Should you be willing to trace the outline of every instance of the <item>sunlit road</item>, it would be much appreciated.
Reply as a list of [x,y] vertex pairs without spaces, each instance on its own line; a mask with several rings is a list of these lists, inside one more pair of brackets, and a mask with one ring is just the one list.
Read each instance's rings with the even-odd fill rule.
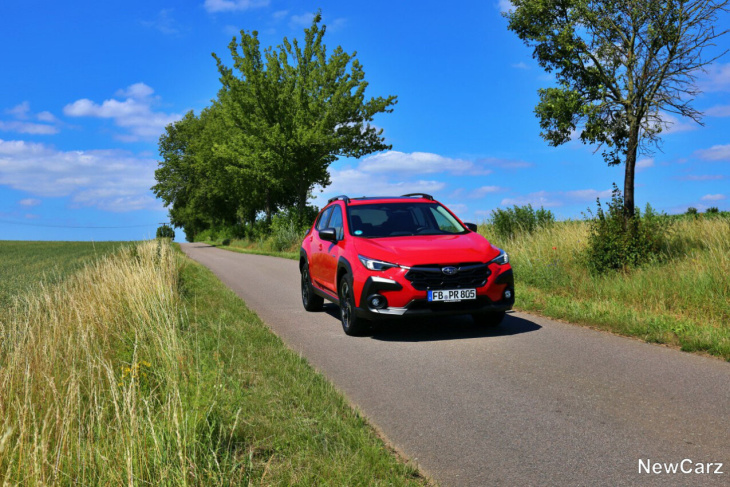
[[[355,338],[343,334],[335,306],[326,304],[324,313],[307,313],[300,304],[298,267],[295,261],[229,252],[200,244],[183,244],[183,251],[211,269],[247,303],[283,340],[326,376],[384,433],[388,440],[438,482],[448,486],[533,485],[730,485],[730,364],[523,313],[511,313],[497,332],[475,329],[469,318],[451,318],[379,327],[370,336]],[[674,463],[678,473],[665,473]]]

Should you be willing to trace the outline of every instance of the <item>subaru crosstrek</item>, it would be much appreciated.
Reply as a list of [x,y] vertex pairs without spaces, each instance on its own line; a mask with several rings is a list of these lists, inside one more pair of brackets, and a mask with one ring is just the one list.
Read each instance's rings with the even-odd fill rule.
[[433,315],[471,314],[478,325],[498,326],[515,300],[513,274],[507,253],[491,244],[476,231],[476,225],[463,222],[430,195],[418,193],[395,197],[374,197],[352,198],[340,196],[330,199],[304,238],[300,252],[301,296],[306,311],[322,310],[324,298],[339,305],[343,329],[347,335],[361,335],[372,320]]

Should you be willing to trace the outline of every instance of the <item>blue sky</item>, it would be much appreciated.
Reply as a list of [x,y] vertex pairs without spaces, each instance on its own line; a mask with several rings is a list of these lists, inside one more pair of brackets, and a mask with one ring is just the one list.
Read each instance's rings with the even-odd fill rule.
[[[159,158],[157,141],[165,126],[191,109],[200,112],[216,95],[219,83],[212,51],[228,59],[228,42],[242,29],[259,31],[262,45],[278,45],[284,37],[299,37],[319,7],[327,24],[326,45],[357,52],[369,82],[368,96],[395,94],[399,100],[394,112],[376,118],[393,150],[356,160],[339,160],[331,166],[332,185],[317,193],[316,204],[335,194],[384,195],[419,191],[431,193],[467,221],[481,221],[495,208],[529,203],[548,208],[561,218],[577,218],[600,197],[609,197],[612,182],[623,185],[623,167],[608,168],[593,148],[574,142],[552,149],[539,136],[539,126],[533,112],[539,88],[552,82],[531,57],[531,52],[507,29],[497,0],[458,2],[446,6],[441,2],[222,0],[120,2],[5,0],[0,11],[0,56],[3,66],[0,82],[0,239],[57,240],[131,240],[153,237],[158,223],[167,221],[167,212],[150,191]],[[730,56],[724,57],[697,81],[706,92],[695,100],[695,106],[706,113],[704,127],[679,119],[664,135],[661,151],[641,157],[636,180],[637,203],[675,214],[689,207],[730,209]],[[716,50],[730,48],[730,36]],[[727,15],[718,28],[730,26]]]

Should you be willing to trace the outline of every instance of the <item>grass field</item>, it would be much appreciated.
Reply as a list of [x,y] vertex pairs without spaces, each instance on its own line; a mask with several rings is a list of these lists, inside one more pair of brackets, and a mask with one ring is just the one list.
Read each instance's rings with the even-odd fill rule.
[[[585,221],[560,222],[551,227],[505,241],[491,241],[509,251],[516,278],[516,307],[576,323],[590,325],[616,333],[679,347],[684,350],[704,352],[730,360],[730,231],[730,218],[685,218],[676,220],[671,227],[668,242],[663,251],[665,262],[647,265],[640,268],[596,275],[590,273],[582,261],[589,231],[588,225]],[[492,234],[489,225],[482,225],[479,230],[491,240]]]
[[7,308],[10,304],[12,296],[17,296],[25,293],[32,288],[37,288],[40,283],[49,284],[61,281],[65,277],[78,270],[86,263],[95,258],[106,255],[120,248],[121,242],[54,242],[32,241],[0,241],[0,290],[0,309]]
[[[0,316],[0,480],[11,485],[79,484],[84,485],[427,485],[416,468],[399,461],[335,389],[297,354],[286,348],[250,310],[206,269],[181,255],[164,242],[146,242],[124,247],[118,254],[110,255],[52,285],[33,289],[23,300],[15,300],[10,313]],[[18,254],[15,269],[23,276],[23,261]]]

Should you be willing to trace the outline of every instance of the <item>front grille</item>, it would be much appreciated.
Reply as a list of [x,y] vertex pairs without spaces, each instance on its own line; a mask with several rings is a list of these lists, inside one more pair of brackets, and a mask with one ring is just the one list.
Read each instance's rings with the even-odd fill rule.
[[432,290],[474,288],[480,287],[486,284],[487,279],[491,272],[486,263],[466,263],[447,267],[455,267],[458,271],[453,275],[445,275],[441,269],[445,266],[435,265],[429,265],[413,266],[405,276],[417,290]]

